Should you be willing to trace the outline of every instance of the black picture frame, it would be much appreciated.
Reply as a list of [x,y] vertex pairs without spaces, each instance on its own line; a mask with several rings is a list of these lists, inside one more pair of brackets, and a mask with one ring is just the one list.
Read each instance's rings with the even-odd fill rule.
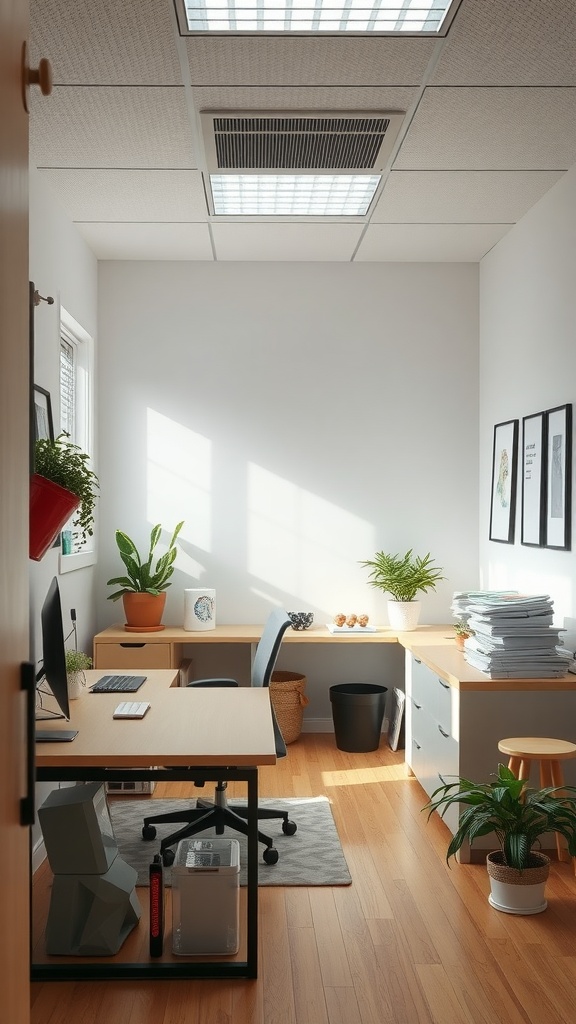
[[54,441],[54,433],[52,413],[50,393],[46,390],[34,383],[33,392],[34,418],[34,439],[36,440],[45,438]]
[[544,543],[544,529],[546,502],[547,439],[546,434],[547,419],[545,411],[523,417],[522,424],[522,502],[521,525],[521,543],[526,546],[541,547]]
[[572,478],[572,403],[546,410],[546,449],[547,455],[546,478],[546,500],[544,530],[544,547],[560,550],[571,550],[571,500]]
[[513,544],[515,529],[518,449],[519,420],[515,419],[496,424],[494,428],[489,539],[496,542]]

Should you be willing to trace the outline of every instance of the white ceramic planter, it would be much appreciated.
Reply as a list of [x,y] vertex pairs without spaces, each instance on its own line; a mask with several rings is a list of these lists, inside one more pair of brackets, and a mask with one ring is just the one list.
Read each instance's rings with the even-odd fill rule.
[[[501,858],[501,852],[488,854],[487,867],[490,879],[491,892],[487,900],[493,908],[505,913],[519,915],[533,915],[546,910],[547,904],[544,893],[550,862],[548,857],[542,853],[536,855],[541,862],[540,866],[527,868],[522,871],[508,867],[496,862],[496,858]],[[503,880],[510,877],[511,881]]]
[[83,671],[82,670],[72,673],[67,673],[68,695],[70,700],[78,699],[82,694],[82,690],[86,683],[86,678]]
[[388,601],[388,616],[390,628],[394,630],[403,632],[415,630],[418,624],[421,607],[421,601],[404,602],[392,601]]

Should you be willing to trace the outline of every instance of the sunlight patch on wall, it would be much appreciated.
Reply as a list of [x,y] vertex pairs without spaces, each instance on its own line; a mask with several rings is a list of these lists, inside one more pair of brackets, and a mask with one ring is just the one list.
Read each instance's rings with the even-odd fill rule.
[[374,530],[371,524],[289,481],[254,464],[248,466],[248,571],[252,577],[303,600],[306,604],[320,606],[324,603],[327,588],[332,580],[337,592],[342,590],[361,556],[359,552],[372,551],[374,544]]
[[212,478],[212,442],[200,434],[149,408],[147,412],[147,517],[151,524],[160,522],[169,533],[180,520],[186,520],[180,538],[207,552],[211,552]]

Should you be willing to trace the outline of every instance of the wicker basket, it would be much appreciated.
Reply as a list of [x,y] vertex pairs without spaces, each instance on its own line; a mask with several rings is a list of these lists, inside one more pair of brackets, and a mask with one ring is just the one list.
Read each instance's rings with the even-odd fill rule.
[[286,744],[292,743],[299,737],[302,727],[303,709],[309,702],[304,692],[306,685],[306,676],[292,671],[275,670],[273,674],[269,685],[271,701],[280,730]]

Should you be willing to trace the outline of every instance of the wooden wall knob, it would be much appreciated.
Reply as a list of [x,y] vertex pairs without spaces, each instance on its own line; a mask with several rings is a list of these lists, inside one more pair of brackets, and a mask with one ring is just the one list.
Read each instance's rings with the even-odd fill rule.
[[28,51],[26,42],[24,42],[22,49],[22,97],[25,110],[29,113],[29,90],[31,85],[39,85],[42,95],[47,96],[51,94],[53,81],[52,67],[48,59],[41,57],[37,68],[30,68],[28,64]]

